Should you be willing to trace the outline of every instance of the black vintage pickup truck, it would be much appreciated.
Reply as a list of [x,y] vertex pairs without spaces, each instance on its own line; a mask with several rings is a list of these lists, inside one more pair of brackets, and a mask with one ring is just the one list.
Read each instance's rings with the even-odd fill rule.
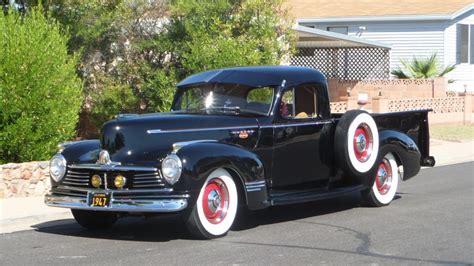
[[123,114],[103,125],[100,140],[92,140],[64,143],[50,162],[52,189],[44,200],[49,206],[70,208],[77,222],[87,228],[93,229],[111,227],[119,217],[129,214],[151,215],[155,213],[172,212],[179,213],[191,233],[200,238],[213,238],[225,235],[233,224],[238,210],[257,210],[276,205],[291,204],[329,198],[360,190],[366,203],[372,206],[387,206],[394,198],[400,180],[406,180],[416,175],[422,166],[434,166],[434,158],[429,155],[428,110],[380,114],[370,114],[361,110],[352,110],[342,114],[331,114],[326,78],[317,70],[299,67],[271,66],[267,67],[245,67],[214,70],[192,75],[179,83],[170,112],[143,115]]

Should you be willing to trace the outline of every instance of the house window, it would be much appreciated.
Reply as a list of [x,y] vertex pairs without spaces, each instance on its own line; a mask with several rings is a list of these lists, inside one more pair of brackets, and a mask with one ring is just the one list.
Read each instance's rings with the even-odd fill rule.
[[343,34],[348,34],[348,27],[346,26],[333,26],[331,27],[327,27],[327,31]]
[[457,27],[457,63],[465,63],[474,64],[474,25],[458,24]]

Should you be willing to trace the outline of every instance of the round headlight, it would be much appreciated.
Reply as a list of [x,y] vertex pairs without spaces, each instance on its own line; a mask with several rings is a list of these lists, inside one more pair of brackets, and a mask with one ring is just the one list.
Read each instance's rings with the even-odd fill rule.
[[63,155],[59,154],[55,154],[50,161],[50,175],[54,181],[58,182],[64,177],[66,170],[66,160]]
[[181,175],[182,168],[182,164],[180,159],[177,155],[173,154],[171,154],[166,157],[162,162],[161,168],[164,179],[170,184],[172,185],[176,183],[179,179]]

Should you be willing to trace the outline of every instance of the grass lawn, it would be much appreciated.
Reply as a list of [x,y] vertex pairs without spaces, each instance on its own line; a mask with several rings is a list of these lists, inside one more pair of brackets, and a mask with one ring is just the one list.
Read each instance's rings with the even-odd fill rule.
[[474,124],[468,125],[430,125],[430,137],[432,138],[446,140],[455,141],[459,141],[474,140]]

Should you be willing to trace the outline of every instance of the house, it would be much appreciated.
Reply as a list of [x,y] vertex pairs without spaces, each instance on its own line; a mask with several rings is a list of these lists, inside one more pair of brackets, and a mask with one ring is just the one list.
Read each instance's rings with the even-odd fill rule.
[[[310,57],[314,55],[314,51],[307,49],[313,46],[320,56],[322,48],[328,49],[338,43],[339,49],[363,45],[366,50],[371,47],[380,51],[388,51],[389,59],[386,65],[380,64],[364,78],[370,78],[389,75],[389,70],[399,67],[401,59],[410,60],[415,56],[420,57],[427,57],[436,52],[438,59],[444,66],[455,64],[457,68],[446,76],[454,81],[449,87],[454,90],[474,92],[474,0],[383,0],[371,1],[349,0],[287,0],[287,4],[291,15],[295,17],[298,24],[296,29],[299,35],[298,49],[300,58],[292,63],[307,65]],[[351,61],[350,52],[344,52],[333,50],[334,54],[331,58],[342,64],[345,59],[345,64]],[[384,59],[383,52],[371,53],[362,59],[366,63],[370,59],[378,61]],[[343,75],[340,70],[329,75],[349,79],[351,76]],[[320,38],[334,40],[329,47],[324,45]],[[352,73],[358,69],[343,70]],[[315,67],[321,67],[321,63],[316,63]],[[356,58],[357,52],[351,58]],[[351,42],[351,46],[346,45]]]

